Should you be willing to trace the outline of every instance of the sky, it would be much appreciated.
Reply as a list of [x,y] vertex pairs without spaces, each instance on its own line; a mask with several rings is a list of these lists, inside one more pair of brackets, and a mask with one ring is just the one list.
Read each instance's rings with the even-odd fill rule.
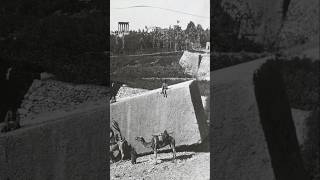
[[[205,29],[210,27],[210,0],[110,0],[110,30],[114,31],[118,29],[118,22],[129,22],[129,30],[135,30],[142,29],[146,26],[150,27],[155,26],[163,28],[167,28],[171,25],[172,26],[177,24],[177,20],[180,20],[179,24],[184,30],[190,21],[194,21],[195,25],[199,24]],[[151,7],[135,7],[137,6],[153,6]]]

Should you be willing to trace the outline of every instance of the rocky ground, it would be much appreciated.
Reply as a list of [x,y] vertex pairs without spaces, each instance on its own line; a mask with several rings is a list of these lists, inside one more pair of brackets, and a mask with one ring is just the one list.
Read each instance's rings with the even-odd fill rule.
[[173,180],[178,179],[203,180],[210,179],[210,152],[177,152],[177,157],[176,162],[172,161],[172,153],[162,153],[158,154],[158,162],[159,163],[155,164],[153,159],[155,155],[152,154],[140,157],[137,160],[137,164],[132,165],[130,161],[117,162],[110,165],[110,178],[114,180],[126,179],[147,180],[152,179],[154,180],[161,179]]
[[52,80],[34,80],[34,81],[25,96],[20,108],[18,110],[22,123],[25,121],[32,121],[32,119],[36,118],[44,114],[51,115],[58,111],[70,111],[81,107],[82,109],[84,105],[96,102],[107,102],[108,96],[108,91],[107,87],[102,86],[90,85],[78,85]]

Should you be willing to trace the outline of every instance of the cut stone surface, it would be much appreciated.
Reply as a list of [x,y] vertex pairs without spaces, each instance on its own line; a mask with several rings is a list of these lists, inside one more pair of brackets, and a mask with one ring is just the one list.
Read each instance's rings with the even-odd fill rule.
[[246,180],[251,179],[270,180],[275,179],[266,141],[263,129],[260,123],[259,112],[255,98],[253,79],[253,72],[260,67],[267,59],[265,58],[258,60],[211,72],[211,79],[212,81],[210,91],[212,95],[211,104],[211,123],[210,134],[212,165],[213,163],[212,174],[214,179],[231,179]]
[[120,99],[116,102],[110,105],[111,116],[110,121],[115,120],[119,124],[122,135],[127,139],[129,143],[133,145],[138,153],[152,152],[152,150],[144,147],[134,139],[138,136],[143,136],[147,142],[149,142],[153,134],[158,134],[166,130],[176,139],[176,145],[189,145],[201,142],[208,136],[208,129],[199,91],[196,81],[189,81],[170,86],[167,92],[168,95],[166,99],[161,93],[161,89],[154,90],[132,97]]
[[[264,180],[277,179],[308,179],[303,167],[299,151],[289,105],[284,99],[285,91],[281,85],[273,86],[269,79],[260,79],[259,85],[269,82],[266,90],[258,89],[264,92],[263,100],[268,100],[268,102],[257,101],[256,97],[255,86],[253,82],[254,73],[270,58],[268,57],[211,72],[211,92],[212,96],[211,103],[211,125],[210,134],[211,144],[212,170],[213,179],[237,179],[241,180],[256,179]],[[270,96],[270,93],[281,92],[283,96]],[[267,72],[269,77],[274,72]]]

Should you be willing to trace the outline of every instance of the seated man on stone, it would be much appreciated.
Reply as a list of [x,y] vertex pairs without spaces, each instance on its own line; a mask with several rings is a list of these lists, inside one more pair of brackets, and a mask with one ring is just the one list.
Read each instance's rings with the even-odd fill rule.
[[162,84],[162,90],[160,94],[163,94],[164,97],[167,97],[167,93],[168,85],[165,79],[164,82]]

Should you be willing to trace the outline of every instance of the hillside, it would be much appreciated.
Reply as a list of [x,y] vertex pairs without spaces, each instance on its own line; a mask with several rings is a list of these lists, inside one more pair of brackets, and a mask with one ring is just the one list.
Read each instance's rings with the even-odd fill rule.
[[1,6],[0,26],[2,27],[0,31],[0,50],[1,58],[8,60],[14,64],[18,64],[25,62],[41,66],[47,72],[55,74],[59,80],[78,83],[83,83],[106,84],[106,76],[108,68],[107,57],[103,52],[107,49],[106,37],[107,31],[105,20],[107,3],[101,0],[82,1],[78,0],[64,1],[60,0],[56,1],[30,1],[15,0],[3,2]]
[[136,88],[151,89],[155,89],[161,87],[162,81],[167,78],[167,83],[170,85],[174,84],[188,80],[191,76],[185,73],[184,69],[179,65],[179,61],[181,57],[183,52],[173,52],[171,53],[163,53],[151,55],[127,56],[115,56],[110,58],[110,77],[111,81],[115,81],[127,84],[130,87]]
[[182,54],[181,52],[174,52],[176,53],[143,56],[123,56],[111,57],[110,61],[111,71],[111,79],[114,77],[128,77],[134,78],[157,77],[186,77],[183,70],[178,63],[180,58]]
[[279,1],[275,0],[266,1],[262,0],[222,0],[222,5],[233,18],[241,18],[240,32],[243,34],[256,34],[249,38],[252,38],[257,42],[261,43],[268,46],[278,43],[280,46],[285,48],[306,43],[315,39],[319,39],[319,0],[308,0],[304,1],[294,0],[283,0]]

